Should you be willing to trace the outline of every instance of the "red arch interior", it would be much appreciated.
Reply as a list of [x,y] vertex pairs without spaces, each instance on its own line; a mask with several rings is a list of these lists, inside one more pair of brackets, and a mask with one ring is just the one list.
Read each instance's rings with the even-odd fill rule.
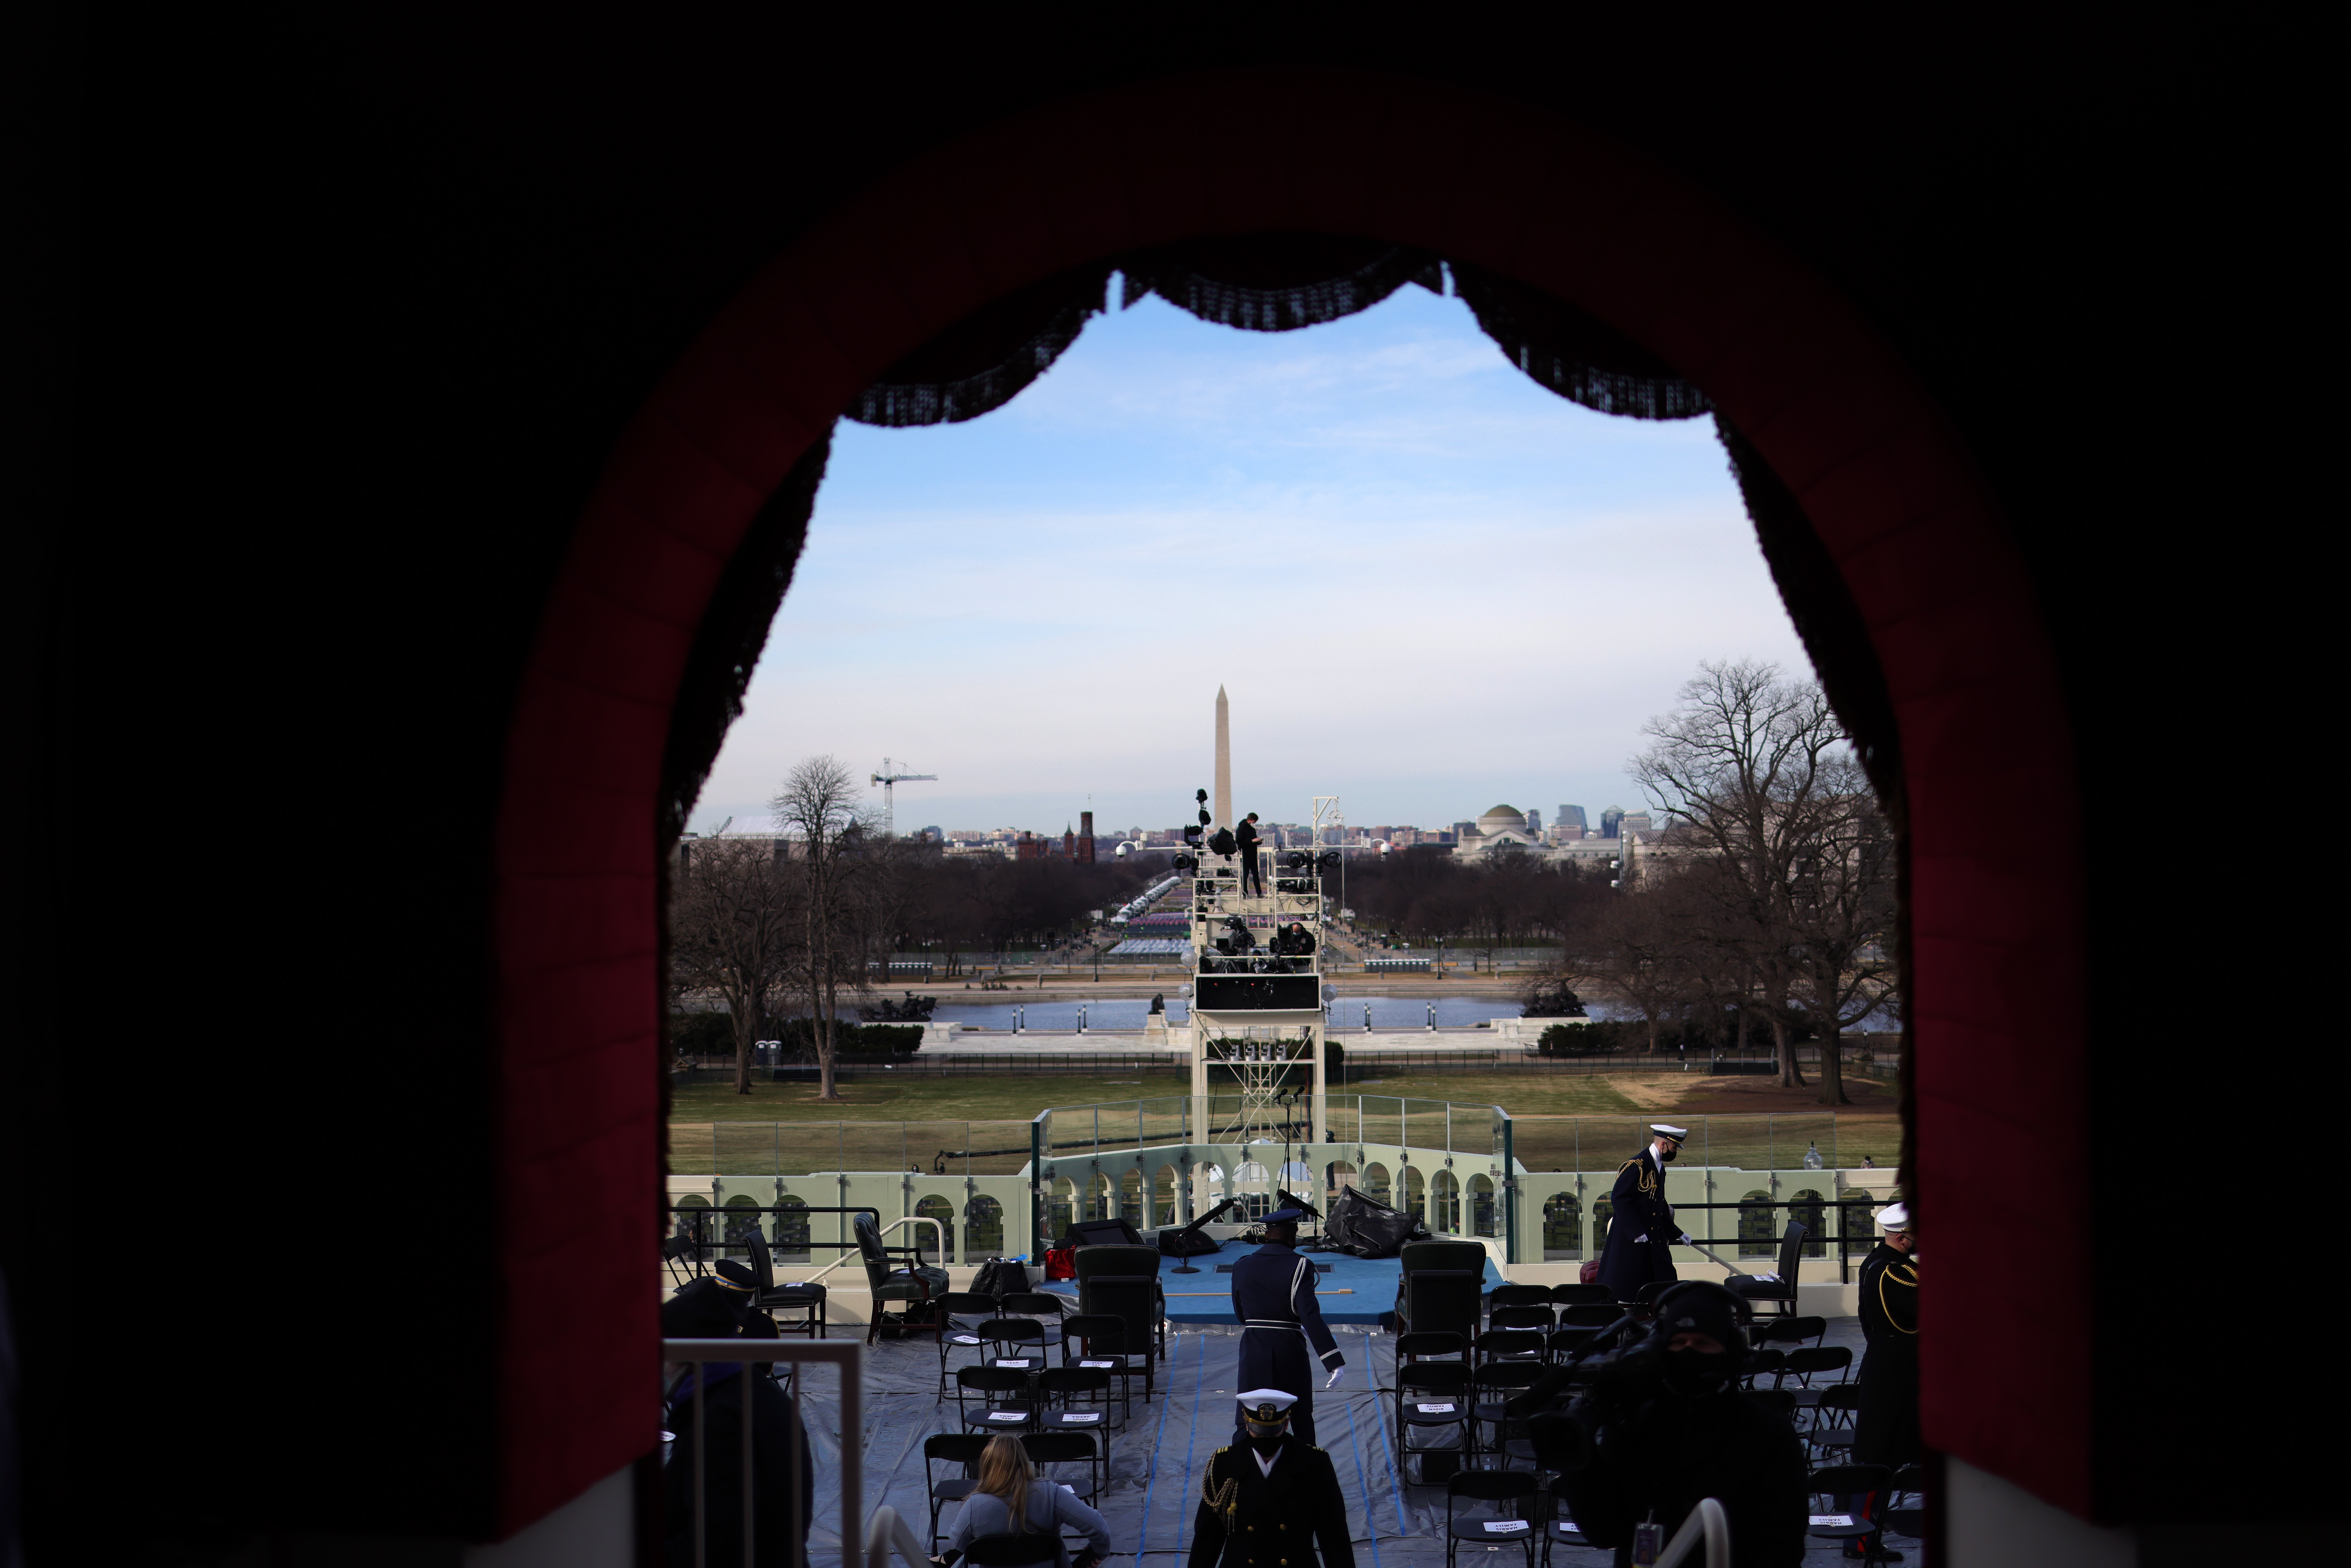
[[[729,305],[669,375],[611,458],[552,594],[513,717],[497,842],[501,1056],[500,1198],[508,1224],[500,1521],[515,1529],[653,1447],[653,1413],[627,1368],[647,1360],[656,1331],[643,1260],[660,1222],[649,1059],[656,1041],[654,805],[671,706],[698,619],[756,508],[857,391],[940,329],[1008,290],[1102,256],[1193,235],[1276,231],[1343,233],[1424,246],[1511,274],[1608,321],[1705,390],[1804,505],[1868,624],[1901,727],[1910,822],[1919,1181],[1933,1218],[1938,1281],[1924,1352],[1928,1441],[2080,1512],[2089,1509],[2089,1380],[2087,1266],[2069,1244],[2085,1211],[2080,853],[2069,736],[2053,663],[2022,566],[1964,450],[1896,356],[1823,280],[1668,170],[1527,106],[1411,80],[1332,72],[1237,72],[1155,84],[1052,105],[925,159],[870,190],[781,256]],[[2043,843],[2030,859],[2000,852],[1974,830],[1980,800],[2001,794],[2042,803]],[[578,1309],[551,1333],[521,1281],[559,1260]],[[1996,1356],[2029,1336],[2055,1353],[2030,1380],[2014,1379]],[[2004,1260],[2030,1250],[2039,1270],[2029,1294]]]

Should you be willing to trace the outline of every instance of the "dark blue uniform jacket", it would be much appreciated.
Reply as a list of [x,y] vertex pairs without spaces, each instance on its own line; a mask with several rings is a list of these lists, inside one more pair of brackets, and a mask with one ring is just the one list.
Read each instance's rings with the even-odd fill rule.
[[1269,1386],[1296,1396],[1300,1402],[1290,1412],[1290,1430],[1310,1445],[1314,1441],[1312,1399],[1318,1359],[1324,1375],[1345,1363],[1313,1295],[1316,1277],[1311,1260],[1286,1245],[1269,1244],[1238,1259],[1233,1266],[1232,1292],[1236,1317],[1243,1324],[1238,1393]]

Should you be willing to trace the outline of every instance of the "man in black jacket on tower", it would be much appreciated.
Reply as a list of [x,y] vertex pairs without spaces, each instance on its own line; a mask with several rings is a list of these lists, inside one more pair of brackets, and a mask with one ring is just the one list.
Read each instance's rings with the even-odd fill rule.
[[1259,842],[1259,814],[1252,811],[1237,826],[1236,834],[1241,867],[1242,894],[1247,896],[1254,881],[1256,895],[1264,895],[1264,887],[1258,855]]

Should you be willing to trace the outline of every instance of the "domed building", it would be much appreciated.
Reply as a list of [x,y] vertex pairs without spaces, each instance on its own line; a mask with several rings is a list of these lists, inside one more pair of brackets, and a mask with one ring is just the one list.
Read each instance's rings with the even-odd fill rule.
[[1529,850],[1540,850],[1539,841],[1530,830],[1525,814],[1510,805],[1498,804],[1479,817],[1475,827],[1457,848],[1457,853],[1469,855],[1484,854],[1509,845]]

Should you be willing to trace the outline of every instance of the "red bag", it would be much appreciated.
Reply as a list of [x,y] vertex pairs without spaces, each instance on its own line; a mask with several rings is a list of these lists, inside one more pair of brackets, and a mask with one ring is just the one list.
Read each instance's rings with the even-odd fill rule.
[[1579,1270],[1579,1281],[1584,1284],[1590,1284],[1597,1282],[1600,1270],[1600,1260],[1596,1258],[1583,1261]]
[[1044,1252],[1044,1277],[1050,1281],[1075,1279],[1075,1247],[1049,1248]]

